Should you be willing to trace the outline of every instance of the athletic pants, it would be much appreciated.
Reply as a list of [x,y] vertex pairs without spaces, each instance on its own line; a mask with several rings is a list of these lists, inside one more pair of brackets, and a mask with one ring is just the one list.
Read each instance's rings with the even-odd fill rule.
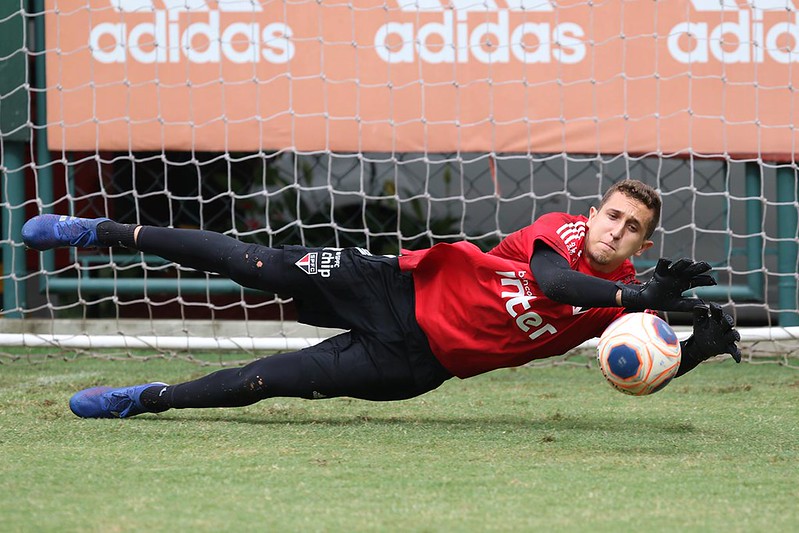
[[452,376],[438,361],[430,350],[427,339],[415,319],[415,298],[412,275],[400,271],[397,258],[371,255],[360,249],[309,248],[293,246],[274,248],[243,242],[216,232],[143,226],[138,236],[137,247],[142,252],[154,254],[184,266],[225,276],[243,286],[294,298],[301,322],[317,326],[341,328],[348,331],[303,350],[264,357],[242,367],[221,370],[196,380],[167,387],[157,398],[150,394],[142,394],[142,404],[151,409],[245,406],[270,397],[296,397],[313,399],[343,396],[379,401],[411,398],[434,389]]

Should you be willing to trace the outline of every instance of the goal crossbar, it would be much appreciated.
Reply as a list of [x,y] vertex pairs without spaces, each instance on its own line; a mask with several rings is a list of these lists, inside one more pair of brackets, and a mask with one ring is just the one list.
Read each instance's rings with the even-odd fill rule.
[[[15,333],[0,334],[0,346],[37,347],[52,347],[74,349],[144,349],[185,351],[194,350],[223,350],[274,351],[297,350],[311,346],[324,340],[328,337],[260,337],[238,336],[214,337],[154,335],[130,335],[124,334],[110,335]],[[739,328],[742,343],[795,341],[799,340],[799,327],[776,327],[772,328]],[[576,349],[595,348],[598,339],[592,339],[581,344]],[[690,331],[680,328],[677,333],[683,339],[690,335]]]

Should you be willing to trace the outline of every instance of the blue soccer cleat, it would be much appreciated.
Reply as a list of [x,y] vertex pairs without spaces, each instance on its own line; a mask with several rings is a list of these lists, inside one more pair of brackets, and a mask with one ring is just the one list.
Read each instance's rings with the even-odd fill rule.
[[39,251],[43,251],[58,247],[74,246],[79,247],[95,247],[99,246],[96,229],[98,224],[110,220],[106,218],[98,218],[92,219],[50,214],[36,216],[25,223],[22,229],[23,242],[29,247]]
[[145,389],[154,386],[166,386],[166,383],[156,382],[129,387],[116,388],[104,386],[89,388],[74,394],[70,400],[70,408],[75,415],[82,418],[125,418],[134,416],[148,411],[140,404],[140,396]]

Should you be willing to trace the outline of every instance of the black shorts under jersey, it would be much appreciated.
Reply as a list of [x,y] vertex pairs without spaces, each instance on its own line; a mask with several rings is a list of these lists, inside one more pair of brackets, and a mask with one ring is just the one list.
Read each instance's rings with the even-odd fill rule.
[[396,257],[374,256],[359,248],[312,248],[286,246],[282,249],[286,286],[295,302],[300,322],[316,326],[340,328],[348,332],[301,351],[306,373],[317,376],[319,390],[314,389],[312,396],[346,396],[382,400],[413,397],[436,388],[452,375],[439,362],[431,351],[426,336],[415,319],[415,295],[412,275],[401,271]]

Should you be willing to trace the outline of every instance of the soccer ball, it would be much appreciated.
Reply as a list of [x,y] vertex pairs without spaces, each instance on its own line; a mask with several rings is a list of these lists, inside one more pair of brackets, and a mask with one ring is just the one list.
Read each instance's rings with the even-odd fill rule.
[[609,383],[619,391],[632,395],[647,395],[658,391],[665,387],[677,372],[681,359],[681,348],[677,335],[667,323],[655,315],[646,313],[629,313],[612,322],[601,336],[597,348],[597,358],[603,374]]

